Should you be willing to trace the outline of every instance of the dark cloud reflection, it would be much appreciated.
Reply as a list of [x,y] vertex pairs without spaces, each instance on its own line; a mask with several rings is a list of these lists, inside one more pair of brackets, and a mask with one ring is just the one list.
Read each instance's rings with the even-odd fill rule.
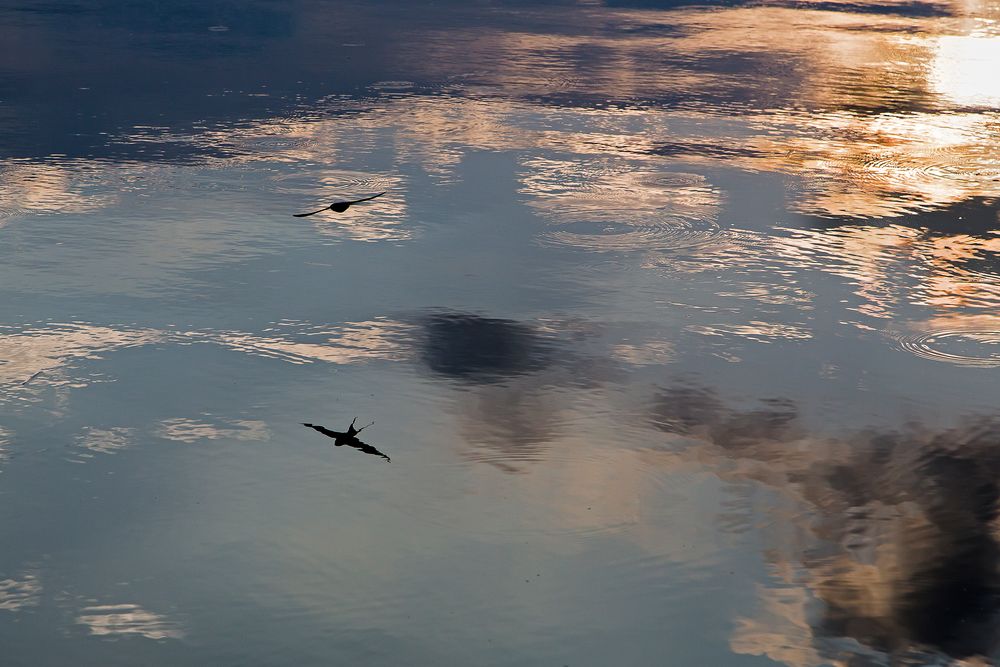
[[[657,428],[692,439],[699,458],[715,459],[725,474],[756,479],[798,499],[805,509],[767,554],[777,573],[801,569],[805,576],[793,582],[806,588],[806,598],[821,602],[822,612],[813,615],[788,604],[787,581],[763,594],[784,600],[765,604],[777,617],[745,621],[733,641],[735,651],[768,655],[789,664],[825,664],[851,654],[850,664],[926,664],[934,659],[995,656],[1000,625],[1000,554],[998,512],[1000,469],[1000,417],[975,417],[947,430],[912,424],[898,431],[864,431],[842,438],[826,439],[810,434],[792,401],[774,400],[748,409],[729,408],[714,391],[694,385],[663,389],[654,399],[651,418]],[[812,633],[808,644],[790,653],[787,644],[806,617]],[[864,654],[874,662],[854,662]],[[789,531],[800,535],[787,540]]]
[[432,313],[421,319],[420,359],[435,376],[457,384],[464,390],[456,395],[455,410],[463,438],[470,448],[465,456],[470,460],[488,463],[506,472],[522,472],[526,464],[542,460],[555,441],[561,436],[577,399],[619,375],[616,364],[605,357],[582,352],[580,324],[548,322],[545,327],[530,323],[458,312]]
[[429,369],[438,374],[459,381],[473,383],[488,383],[540,370],[551,364],[551,346],[532,327],[510,320],[482,317],[477,315],[458,313],[437,313],[423,319],[425,338],[422,351],[423,358]]

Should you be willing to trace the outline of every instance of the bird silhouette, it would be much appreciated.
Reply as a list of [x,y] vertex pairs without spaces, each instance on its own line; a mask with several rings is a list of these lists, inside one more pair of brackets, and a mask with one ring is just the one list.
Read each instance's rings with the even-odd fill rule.
[[390,457],[381,452],[374,447],[357,439],[357,434],[375,422],[373,422],[359,429],[354,426],[356,420],[356,416],[346,432],[333,431],[322,426],[308,423],[303,423],[304,426],[311,428],[335,440],[334,445],[338,447],[345,445],[366,453],[382,457],[391,463]]
[[372,200],[385,194],[385,192],[381,192],[374,195],[367,197],[349,201],[338,201],[333,203],[328,206],[313,212],[298,214],[293,214],[294,217],[305,217],[317,214],[327,210],[331,210],[338,213],[344,213],[351,205]]

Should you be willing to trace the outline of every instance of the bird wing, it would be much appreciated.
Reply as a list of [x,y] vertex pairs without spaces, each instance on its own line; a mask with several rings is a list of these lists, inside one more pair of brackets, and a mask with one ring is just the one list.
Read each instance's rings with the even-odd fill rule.
[[325,207],[323,208],[312,212],[300,214],[293,214],[293,217],[305,217],[317,214],[318,213],[322,212],[328,209],[330,207]]
[[355,441],[347,443],[349,446],[367,454],[375,455],[383,458],[391,462],[391,458],[371,445],[355,439]]
[[346,434],[330,430],[320,425],[308,424],[303,424],[303,425],[313,429],[327,436],[335,439]]
[[381,192],[374,195],[367,197],[347,202],[342,203],[354,204],[362,202],[369,201],[386,194],[386,192]]

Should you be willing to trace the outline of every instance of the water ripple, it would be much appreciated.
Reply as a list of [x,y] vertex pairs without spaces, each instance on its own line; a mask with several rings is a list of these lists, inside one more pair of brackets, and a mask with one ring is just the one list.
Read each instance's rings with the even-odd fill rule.
[[275,191],[285,194],[320,197],[341,197],[350,198],[370,194],[374,191],[387,191],[401,184],[401,178],[397,176],[385,175],[343,170],[322,170],[318,173],[310,171],[276,174],[272,179]]
[[638,171],[628,165],[582,164],[558,160],[536,159],[524,163],[528,171],[522,178],[522,191],[534,197],[528,203],[550,221],[550,229],[541,235],[544,243],[596,251],[669,250],[711,244],[723,233],[716,220],[720,197],[718,191],[702,176],[690,173]]
[[922,358],[956,365],[989,368],[1000,366],[1000,329],[994,330],[942,330],[910,335],[899,335],[894,337],[898,348]]

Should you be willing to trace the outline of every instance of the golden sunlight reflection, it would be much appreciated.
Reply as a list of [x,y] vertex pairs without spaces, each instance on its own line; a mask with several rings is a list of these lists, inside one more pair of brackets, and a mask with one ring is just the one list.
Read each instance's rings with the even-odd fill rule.
[[[937,209],[974,197],[989,198],[1000,194],[1000,162],[996,79],[989,70],[1000,50],[989,20],[996,10],[974,3],[982,20],[970,26],[960,20],[777,7],[736,7],[710,12],[687,9],[664,11],[591,8],[574,15],[561,33],[486,31],[458,40],[453,33],[424,35],[431,51],[419,60],[429,75],[449,80],[449,95],[421,96],[404,91],[370,99],[331,95],[304,115],[245,122],[230,128],[172,134],[164,128],[138,127],[121,142],[185,142],[229,157],[205,157],[197,168],[229,169],[247,164],[295,165],[301,182],[276,182],[275,190],[323,203],[332,195],[385,188],[394,193],[368,205],[366,216],[313,218],[319,234],[367,242],[411,238],[398,165],[413,164],[443,181],[457,181],[463,156],[473,151],[523,151],[524,191],[539,210],[551,210],[574,186],[573,181],[539,189],[547,164],[600,158],[633,160],[637,172],[659,172],[675,158],[689,174],[692,164],[782,173],[795,178],[789,183],[791,207],[806,214],[829,217],[874,218]],[[0,218],[19,212],[89,211],[114,204],[121,179],[119,165],[68,161],[59,164],[11,163],[0,169]],[[668,190],[654,182],[642,186],[638,177],[626,187],[647,209],[657,197],[666,207],[718,197],[713,190],[671,200]],[[743,71],[699,70],[686,66],[709,53],[747,59],[768,84],[750,80]],[[381,175],[356,174],[341,166],[377,149],[390,151],[393,170]],[[641,109],[586,104],[591,100],[650,100]],[[707,90],[719,93],[695,105],[659,104],[658,100],[688,99]],[[460,77],[434,68],[466,61],[472,73]],[[595,21],[632,27],[627,33],[593,31]],[[136,162],[127,166],[135,183],[154,165]],[[771,85],[778,94],[774,100],[755,100],[752,92]],[[601,59],[579,58],[575,52],[600,49]],[[560,104],[539,103],[553,94]],[[607,184],[616,193],[622,184]]]
[[955,104],[965,106],[1000,107],[1000,80],[995,69],[1000,59],[1000,33],[966,35],[945,35],[933,38],[934,56],[931,64],[930,81],[933,90]]
[[799,194],[793,198],[793,207],[803,213],[825,217],[871,218],[900,216],[907,213],[937,209],[975,197],[988,198],[1000,195],[1000,151],[996,148],[998,116],[991,114],[972,114],[886,113],[875,115],[845,112],[803,114],[791,113],[782,121],[799,124],[799,136],[786,139],[759,136],[751,141],[757,155],[742,160],[749,168],[786,173],[800,179]]
[[[167,30],[135,10],[107,23],[145,53],[115,87],[67,93],[72,154],[140,157],[52,157],[0,161],[0,239],[7,251],[8,324],[0,324],[0,405],[10,413],[0,428],[0,492],[14,569],[0,572],[0,615],[27,638],[63,636],[102,655],[226,656],[234,664],[358,655],[436,657],[487,649],[513,664],[526,655],[560,664],[598,644],[623,663],[676,641],[674,653],[806,667],[873,665],[987,665],[1000,648],[1000,418],[977,414],[1000,363],[1000,0],[664,0],[577,0],[570,10],[541,3],[460,3],[453,23],[433,20],[436,9],[349,7],[361,18],[390,9],[375,31],[353,30],[322,2],[232,22],[188,10]],[[323,443],[365,448],[356,437],[320,438],[302,420],[344,429],[353,414],[392,465],[341,447],[328,457]],[[160,95],[182,90],[154,127],[127,122],[156,101],[131,78],[147,74]],[[337,48],[333,59],[297,39],[317,32]],[[106,9],[58,19],[71,27],[100,22]],[[382,195],[339,214],[321,207],[377,193]],[[67,60],[62,78],[91,86],[86,70]],[[7,12],[13,21],[43,22],[52,2],[35,12]],[[235,71],[269,84],[252,93]],[[82,574],[89,597],[70,602]],[[498,630],[483,647],[480,622]],[[258,71],[236,65],[270,58]],[[629,639],[624,652],[604,637]]]
[[[920,18],[771,7],[738,7],[719,12],[603,10],[600,17],[652,28],[674,27],[666,38],[635,32],[626,38],[597,36],[577,25],[569,34],[506,33],[484,42],[481,51],[489,54],[489,87],[514,98],[565,94],[603,99],[689,98],[701,91],[731,91],[735,108],[749,83],[738,73],[677,68],[676,63],[714,53],[761,60],[754,74],[769,79],[769,87],[784,91],[783,104],[762,114],[731,113],[723,100],[714,114],[711,100],[703,101],[705,136],[670,133],[670,146],[681,149],[693,139],[701,147],[684,155],[705,163],[732,163],[750,170],[778,171],[800,177],[804,187],[793,200],[800,211],[823,216],[878,217],[936,208],[974,196],[994,196],[997,192],[998,161],[995,111],[979,113],[927,112],[940,80],[978,82],[993,80],[983,69],[993,49],[991,38],[944,35],[942,40],[913,38],[911,30],[950,25]],[[641,112],[640,129],[632,116],[619,109],[577,111],[578,120],[595,113],[619,129],[619,145],[572,140],[582,135],[577,129],[549,130],[554,124],[539,123],[541,132],[525,132],[513,143],[509,138],[520,112],[513,102],[493,98],[489,110],[476,113],[491,118],[489,123],[456,123],[464,127],[501,127],[485,141],[471,133],[441,131],[427,136],[426,154],[444,138],[453,143],[461,137],[469,147],[548,145],[587,154],[633,155],[649,151],[650,137],[662,137],[671,120],[685,112],[661,112],[653,105]],[[445,114],[423,101],[420,108],[432,128],[438,119],[467,117],[458,110]],[[446,55],[459,42],[452,37],[432,41],[445,57],[427,62],[455,62]],[[577,49],[600,49],[605,56],[598,62],[572,57]],[[534,113],[554,117],[567,111],[535,107]],[[737,131],[728,137],[711,131],[713,125]],[[382,125],[392,128],[391,111],[381,111]],[[951,79],[946,68],[960,68],[967,76]],[[470,84],[468,91],[473,96],[486,92]],[[537,67],[540,58],[558,67]],[[510,107],[506,119],[496,109]]]
[[[1000,193],[1000,153],[996,147],[998,119],[993,113],[935,113],[893,112],[874,115],[849,111],[818,111],[777,110],[766,115],[743,115],[724,123],[710,116],[702,119],[685,112],[565,111],[499,100],[489,103],[459,98],[435,98],[407,103],[391,100],[380,112],[354,118],[350,124],[340,120],[281,121],[294,124],[297,132],[324,138],[300,149],[312,160],[321,159],[326,144],[366,126],[394,133],[398,161],[417,161],[427,172],[455,181],[461,154],[475,150],[531,151],[523,161],[522,191],[532,197],[527,203],[546,213],[554,210],[576,188],[592,189],[595,200],[606,187],[611,195],[627,194],[650,207],[657,198],[662,206],[681,205],[680,217],[687,215],[686,207],[695,206],[697,221],[710,220],[719,195],[709,188],[671,197],[666,185],[651,177],[665,165],[673,166],[663,155],[687,162],[689,177],[690,163],[784,173],[797,179],[790,194],[792,206],[801,212],[824,217],[875,218],[936,209],[974,197],[992,197]],[[626,183],[579,182],[580,165],[614,158],[626,158],[637,173]],[[366,231],[378,239],[404,233],[390,223],[405,212],[392,208],[384,210],[386,228]],[[673,119],[705,129],[693,134],[666,134]],[[410,120],[416,112],[421,117],[421,135],[410,135]],[[550,130],[563,118],[577,125],[573,130]],[[572,151],[573,159],[549,157],[549,151]],[[267,132],[274,121],[242,132]],[[561,166],[569,171],[546,173],[549,168]],[[596,203],[584,207],[594,213]]]
[[[523,33],[488,35],[472,56],[513,54],[469,67],[494,80],[488,96],[475,75],[451,80],[450,95],[417,96],[405,91],[383,98],[328,97],[307,115],[244,122],[237,127],[177,135],[142,127],[125,139],[186,142],[228,156],[206,158],[196,167],[207,175],[240,168],[269,169],[268,188],[305,207],[346,196],[389,190],[357,216],[319,215],[309,219],[317,235],[360,241],[396,241],[414,238],[404,167],[415,166],[442,182],[460,181],[464,156],[479,151],[515,153],[519,197],[539,218],[537,234],[541,243],[603,253],[645,252],[644,265],[698,273],[733,267],[769,274],[751,288],[726,286],[723,295],[767,304],[812,307],[800,273],[813,270],[845,279],[861,302],[852,307],[862,319],[897,320],[904,305],[938,312],[1000,306],[1000,284],[994,267],[1000,239],[987,230],[947,233],[919,226],[911,216],[974,202],[987,206],[1000,195],[1000,114],[988,105],[993,77],[982,75],[999,39],[980,23],[898,16],[766,7],[739,7],[710,13],[688,10],[666,12],[594,9],[636,27],[635,33],[596,36],[585,30],[557,35]],[[650,104],[640,109],[571,105],[572,95],[558,105],[532,100],[557,76],[568,93],[585,81],[605,91],[605,99],[669,96],[709,82],[731,92],[747,83],[739,73],[707,72],[674,81],[649,63],[707,53],[739,54],[759,62],[764,75],[781,78],[786,96],[768,108],[742,108],[733,100],[706,101],[696,107]],[[110,186],[123,181],[112,165],[67,163],[57,166],[13,162],[0,170],[0,190],[13,205],[31,211],[89,210],[114,204]],[[360,324],[327,343],[310,336],[221,332],[213,340],[237,350],[299,362],[317,360],[348,364],[367,358],[398,358],[407,354],[398,342],[405,324]],[[730,170],[784,174],[789,209],[811,216],[834,219],[838,225],[758,230],[719,229],[718,219],[728,202],[716,172]],[[766,340],[811,336],[805,325],[780,325],[756,316],[750,322],[699,324],[701,333]],[[0,381],[19,382],[75,353],[23,354],[0,343]],[[388,167],[378,172],[360,171],[341,164],[376,149],[389,152]],[[186,166],[144,180],[142,163],[128,165],[129,182],[185,179]],[[564,55],[588,44],[608,50],[610,59],[599,65]],[[192,257],[203,240],[218,255],[220,233],[202,239],[191,228],[192,247],[177,248]],[[563,63],[565,73],[524,66],[540,53]],[[677,25],[668,38],[651,37],[637,28]],[[676,250],[698,252],[696,260],[658,258]],[[768,69],[778,55],[792,64],[789,72]],[[435,48],[452,49],[445,40],[432,40]],[[878,323],[860,321],[861,328],[884,328]],[[44,335],[32,345],[49,345]]]
[[[638,173],[673,172],[673,160],[683,161],[679,171],[689,174],[692,164],[788,174],[797,180],[790,184],[791,207],[804,213],[826,217],[875,218],[936,209],[974,197],[992,197],[1000,193],[1000,150],[998,146],[998,116],[992,112],[935,113],[914,111],[873,114],[846,109],[813,110],[775,109],[765,114],[744,113],[729,119],[686,111],[568,110],[499,99],[488,102],[458,97],[436,97],[425,99],[386,100],[380,110],[346,117],[268,120],[230,131],[246,138],[268,136],[279,131],[303,137],[288,156],[281,151],[243,155],[218,162],[221,168],[248,162],[297,161],[329,165],[329,148],[360,132],[389,134],[397,163],[416,163],[430,174],[448,181],[455,181],[463,154],[482,150],[523,152],[523,192],[543,199],[528,203],[550,211],[554,204],[543,196],[567,196],[578,183],[579,167],[569,170],[565,183],[545,170],[552,165],[627,159]],[[331,194],[365,192],[402,185],[392,177],[306,170],[292,181],[280,176],[275,189],[319,202]],[[401,198],[388,197],[373,201],[372,220],[321,219],[319,231],[358,240],[406,239],[410,233],[399,225],[407,214]],[[627,185],[631,195],[647,191],[646,201],[670,193],[653,179],[643,188],[638,175]],[[211,148],[230,136],[204,135],[192,139]],[[692,193],[692,202],[719,194],[709,191]],[[413,117],[420,117],[420,134],[413,133]],[[668,131],[674,122],[688,131]],[[553,157],[555,150],[572,157]]]

